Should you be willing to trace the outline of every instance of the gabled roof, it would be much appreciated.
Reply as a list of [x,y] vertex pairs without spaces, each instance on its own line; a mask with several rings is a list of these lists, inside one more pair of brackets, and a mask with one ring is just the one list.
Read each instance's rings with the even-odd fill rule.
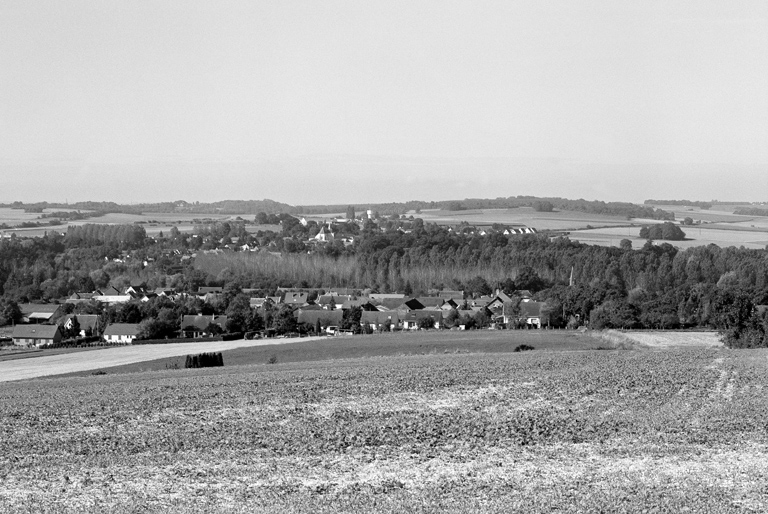
[[69,320],[73,318],[76,318],[81,330],[86,330],[90,328],[91,330],[95,330],[98,322],[98,315],[92,314],[93,315],[81,314],[68,314],[60,319],[57,324],[62,327],[66,325]]
[[326,294],[321,296],[317,299],[315,303],[319,305],[329,305],[332,303],[335,305],[341,305],[345,302],[351,300],[351,296],[347,295],[330,295]]
[[435,320],[435,322],[440,322],[443,316],[443,312],[439,310],[418,310],[414,311],[408,312],[401,316],[402,321],[418,321],[422,319],[431,318]]
[[302,305],[307,303],[308,293],[302,292],[286,292],[283,302],[287,304],[295,304]]
[[401,303],[397,310],[420,310],[424,309],[424,305],[416,298],[411,298]]
[[119,323],[113,323],[108,326],[105,330],[103,336],[137,336],[140,330],[139,328],[139,324]]
[[545,304],[542,302],[528,301],[530,302],[522,302],[518,305],[520,305],[521,316],[526,318],[530,317],[535,318],[541,316],[541,307]]
[[121,292],[115,288],[111,286],[106,287],[106,288],[98,290],[95,292],[97,296],[122,296]]
[[393,325],[397,325],[400,319],[398,311],[363,311],[361,317],[361,324],[384,324],[389,321]]
[[198,294],[205,294],[214,293],[214,294],[223,292],[223,288],[221,287],[199,287],[198,292]]
[[54,325],[16,325],[13,330],[12,338],[37,339],[53,339],[58,332],[60,334],[59,326]]
[[418,297],[417,299],[425,308],[430,307],[438,307],[442,306],[445,301],[442,297]]
[[399,306],[403,304],[403,297],[395,298],[372,299],[371,302],[372,303],[387,310],[396,310]]
[[401,300],[405,298],[405,294],[389,293],[370,293],[369,296],[372,300],[380,300],[393,299],[397,299]]
[[319,319],[322,325],[336,325],[340,324],[343,318],[343,312],[340,310],[322,310],[324,309],[316,310],[306,310],[302,308],[297,311],[298,313],[297,319],[298,323],[307,323],[311,325],[317,324],[316,323]]
[[227,316],[223,315],[218,316],[214,315],[186,315],[182,317],[182,324],[181,326],[182,330],[187,330],[190,328],[196,328],[202,330],[207,329],[208,325],[212,323],[216,324],[224,328],[227,320]]
[[60,304],[43,304],[27,303],[25,304],[18,304],[19,308],[23,315],[27,315],[35,313],[47,313],[52,315],[60,308]]

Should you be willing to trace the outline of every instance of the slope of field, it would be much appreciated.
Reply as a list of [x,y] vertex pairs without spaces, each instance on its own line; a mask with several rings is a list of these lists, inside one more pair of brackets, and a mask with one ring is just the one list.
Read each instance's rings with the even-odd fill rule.
[[436,355],[317,363],[265,365],[4,383],[0,394],[0,492],[0,512],[470,512],[765,512],[768,508],[764,477],[768,475],[768,400],[764,395],[768,365],[765,351],[699,349],[658,351],[531,352],[493,355]]
[[286,338],[277,340],[253,340],[215,341],[195,343],[177,343],[150,345],[140,345],[108,348],[91,351],[50,355],[43,354],[38,357],[14,360],[0,361],[0,382],[4,382],[39,377],[94,370],[109,367],[132,364],[157,359],[207,352],[218,352],[243,347],[270,344],[286,344],[301,341],[306,341],[313,338]]
[[[597,341],[585,333],[568,330],[547,330],[479,331],[405,331],[372,335],[328,337],[318,339],[306,338],[289,345],[279,344],[241,347],[223,352],[225,365],[263,364],[270,361],[285,362],[301,362],[343,359],[455,353],[510,353],[519,345],[528,345],[539,351],[569,351],[594,349],[600,346],[618,348],[619,344],[604,340]],[[129,373],[154,370],[162,370],[177,366],[183,367],[183,360],[177,357],[166,357],[153,360],[101,369],[109,373]],[[85,376],[88,372],[72,373],[73,376]],[[621,347],[627,346],[622,339]]]
[[664,331],[660,330],[648,331],[630,331],[607,330],[603,331],[591,331],[587,333],[591,336],[616,347],[635,349],[659,349],[682,348],[724,348],[720,334],[714,331],[691,331],[691,332],[676,330]]

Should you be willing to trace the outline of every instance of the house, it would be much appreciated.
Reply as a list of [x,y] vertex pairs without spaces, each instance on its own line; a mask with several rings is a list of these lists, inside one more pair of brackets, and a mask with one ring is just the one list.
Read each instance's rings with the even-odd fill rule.
[[54,320],[61,315],[61,304],[38,304],[28,303],[26,304],[19,304],[19,308],[22,314],[22,322],[36,324],[43,323],[47,323]]
[[301,306],[307,304],[307,300],[309,295],[305,292],[286,292],[282,302],[289,305],[297,306]]
[[321,226],[320,230],[317,235],[315,235],[313,239],[318,242],[329,242],[334,241],[335,237],[330,228],[330,224],[329,222],[327,231],[325,225]]
[[528,326],[532,327],[541,328],[541,325],[546,322],[542,313],[542,307],[546,304],[543,302],[525,301],[520,303],[520,319],[525,322]]
[[198,288],[198,293],[197,291],[198,296],[203,296],[210,293],[219,294],[223,293],[223,288],[221,287],[216,287],[212,286],[208,287],[202,286]]
[[216,331],[224,332],[226,329],[227,315],[186,315],[182,317],[181,331],[184,337],[191,337],[195,338],[213,335],[210,328],[211,324],[219,327]]
[[414,330],[420,327],[425,319],[432,319],[432,328],[439,329],[442,325],[442,318],[443,312],[439,310],[418,310],[414,311],[406,312],[401,318],[404,330]]
[[139,324],[121,323],[114,323],[107,326],[103,333],[103,337],[106,342],[121,344],[131,344],[138,336],[140,329]]
[[400,304],[405,297],[405,294],[389,293],[371,293],[367,296],[369,296],[371,300],[383,300],[390,299],[401,300]]
[[404,312],[408,312],[418,310],[424,310],[424,305],[416,298],[410,298],[401,303],[397,308],[398,311]]
[[147,291],[145,287],[141,285],[130,285],[125,289],[124,294],[130,295],[133,299],[141,298],[147,295]]
[[16,325],[13,330],[12,337],[14,344],[19,345],[29,345],[40,346],[46,344],[53,344],[62,341],[62,335],[60,329],[57,325]]
[[315,303],[320,306],[324,309],[329,310],[337,309],[341,309],[344,303],[345,302],[349,301],[353,298],[348,295],[322,295],[317,299]]
[[71,329],[76,322],[80,329],[79,332],[79,337],[88,337],[97,333],[98,315],[72,314],[68,314],[59,320],[58,324],[63,333]]
[[73,304],[84,303],[92,301],[95,293],[76,292],[71,295],[65,302],[66,303]]
[[383,311],[397,310],[403,303],[404,297],[401,295],[397,295],[400,297],[392,298],[381,298],[373,299],[371,295],[371,303],[376,306],[378,310]]
[[438,297],[418,297],[417,300],[424,306],[423,308],[427,309],[432,308],[436,309],[440,309],[445,302],[444,298]]
[[257,297],[255,298],[250,298],[249,302],[251,309],[258,309],[263,307],[268,304],[273,304],[273,302],[270,298],[266,297]]
[[101,303],[105,303],[109,305],[119,303],[124,303],[130,301],[132,297],[128,294],[123,294],[115,288],[111,286],[94,291],[93,299]]
[[362,313],[360,322],[361,326],[368,325],[371,329],[379,331],[384,330],[389,326],[389,330],[399,329],[400,325],[399,313],[396,311],[363,311]]
[[371,303],[370,298],[362,296],[355,299],[351,299],[344,302],[341,306],[342,310],[347,310],[355,307],[359,307],[364,311],[375,311],[377,310],[376,306]]
[[338,326],[343,321],[343,311],[339,309],[337,310],[314,309],[309,310],[301,308],[297,310],[297,322],[300,324],[306,324],[312,327],[316,326],[319,319],[321,327],[334,326]]

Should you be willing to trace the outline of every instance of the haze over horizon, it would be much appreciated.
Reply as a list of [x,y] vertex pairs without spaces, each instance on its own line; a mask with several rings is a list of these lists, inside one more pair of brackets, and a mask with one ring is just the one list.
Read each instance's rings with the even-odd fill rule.
[[105,200],[123,203],[267,198],[291,204],[370,203],[527,195],[639,202],[649,198],[685,198],[693,200],[768,201],[768,2],[748,1],[732,5],[714,1],[465,2],[399,1],[373,4],[349,1],[124,2],[87,0],[29,2],[10,0],[0,6],[0,202]]

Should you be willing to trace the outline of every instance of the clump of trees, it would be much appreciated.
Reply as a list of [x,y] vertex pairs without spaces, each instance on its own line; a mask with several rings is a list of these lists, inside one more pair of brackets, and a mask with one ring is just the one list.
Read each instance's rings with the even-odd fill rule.
[[223,357],[221,352],[215,353],[204,353],[196,355],[187,355],[184,368],[195,368],[216,367],[220,367],[224,366]]
[[676,224],[669,222],[665,222],[660,224],[648,226],[643,226],[640,231],[640,237],[646,239],[657,240],[680,241],[685,239],[686,234]]

